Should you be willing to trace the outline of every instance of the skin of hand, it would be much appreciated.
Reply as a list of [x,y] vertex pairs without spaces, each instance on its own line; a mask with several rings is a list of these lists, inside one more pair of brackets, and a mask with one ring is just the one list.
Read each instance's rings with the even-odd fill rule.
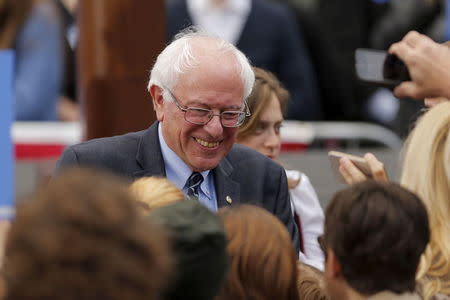
[[392,45],[389,50],[389,54],[395,54],[407,65],[412,81],[407,81],[402,83],[395,88],[394,93],[397,97],[409,97],[419,99],[435,97],[443,97],[450,98],[450,50],[447,46],[436,43],[428,37],[412,30],[399,42]]
[[[352,184],[367,180],[368,179],[348,158],[344,157],[340,159],[340,163],[339,170],[348,184]],[[372,153],[365,153],[364,158],[368,164],[371,171],[371,178],[378,181],[385,182],[389,181],[387,174],[384,167],[383,163],[378,160]]]

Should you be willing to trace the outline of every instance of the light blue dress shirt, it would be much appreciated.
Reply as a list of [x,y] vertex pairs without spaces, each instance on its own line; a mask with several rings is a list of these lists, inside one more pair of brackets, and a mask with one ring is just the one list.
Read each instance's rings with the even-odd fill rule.
[[[164,161],[167,180],[169,180],[182,190],[185,195],[187,195],[187,188],[185,185],[187,180],[192,172],[191,168],[181,159],[178,156],[166,143],[163,136],[162,131],[161,122],[158,125],[158,133],[161,150]],[[201,173],[204,179],[200,186],[199,193],[199,202],[215,213],[218,209],[217,200],[214,183],[213,173],[208,170]]]

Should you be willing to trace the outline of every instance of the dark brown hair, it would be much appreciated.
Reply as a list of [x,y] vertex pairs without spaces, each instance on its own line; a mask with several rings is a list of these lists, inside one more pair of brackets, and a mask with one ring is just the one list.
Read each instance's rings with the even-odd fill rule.
[[415,277],[420,258],[430,238],[429,224],[426,208],[419,197],[395,183],[382,183],[369,180],[352,186],[336,193],[326,211],[324,242],[326,247],[334,252],[341,265],[342,274],[351,287],[360,293],[370,295],[384,290],[388,290],[396,293],[402,293],[415,290]]
[[250,117],[246,118],[243,124],[239,129],[237,137],[237,142],[254,133],[260,120],[261,115],[274,95],[276,96],[280,103],[281,110],[283,115],[286,108],[287,102],[289,98],[289,93],[272,73],[256,67],[253,67],[255,75],[255,81],[252,92],[247,101],[247,103],[251,113]]
[[5,300],[20,299],[50,300],[55,299],[106,299],[110,300],[155,299],[166,282],[170,265],[168,241],[160,228],[141,218],[126,185],[116,178],[105,174],[86,170],[68,170],[18,206],[16,217],[12,224],[6,247],[4,271],[7,293]]
[[274,216],[262,208],[251,205],[241,205],[239,206],[227,207],[219,209],[219,215],[224,222],[228,243],[227,250],[231,260],[229,272],[224,286],[217,299],[222,300],[271,300],[275,299],[298,300],[296,256],[290,236],[284,225]]
[[0,0],[0,49],[12,48],[17,35],[20,29],[31,11],[34,4],[35,0]]

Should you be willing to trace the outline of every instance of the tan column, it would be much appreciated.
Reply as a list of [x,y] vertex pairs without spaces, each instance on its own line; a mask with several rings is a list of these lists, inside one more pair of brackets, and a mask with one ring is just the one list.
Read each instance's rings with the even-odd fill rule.
[[156,118],[152,106],[151,99],[146,89],[149,72],[158,54],[164,47],[166,25],[164,0],[80,0],[78,20],[79,28],[78,53],[79,95],[82,105],[83,116],[86,127],[86,139],[115,135],[133,131],[141,130],[149,126]]

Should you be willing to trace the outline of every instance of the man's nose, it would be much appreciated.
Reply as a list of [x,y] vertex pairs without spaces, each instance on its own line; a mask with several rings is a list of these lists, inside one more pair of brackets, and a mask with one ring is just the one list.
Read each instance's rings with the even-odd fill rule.
[[214,115],[210,121],[206,124],[204,125],[204,129],[208,132],[210,136],[215,137],[219,137],[222,135],[223,131],[223,127],[221,123],[220,116],[216,115]]

